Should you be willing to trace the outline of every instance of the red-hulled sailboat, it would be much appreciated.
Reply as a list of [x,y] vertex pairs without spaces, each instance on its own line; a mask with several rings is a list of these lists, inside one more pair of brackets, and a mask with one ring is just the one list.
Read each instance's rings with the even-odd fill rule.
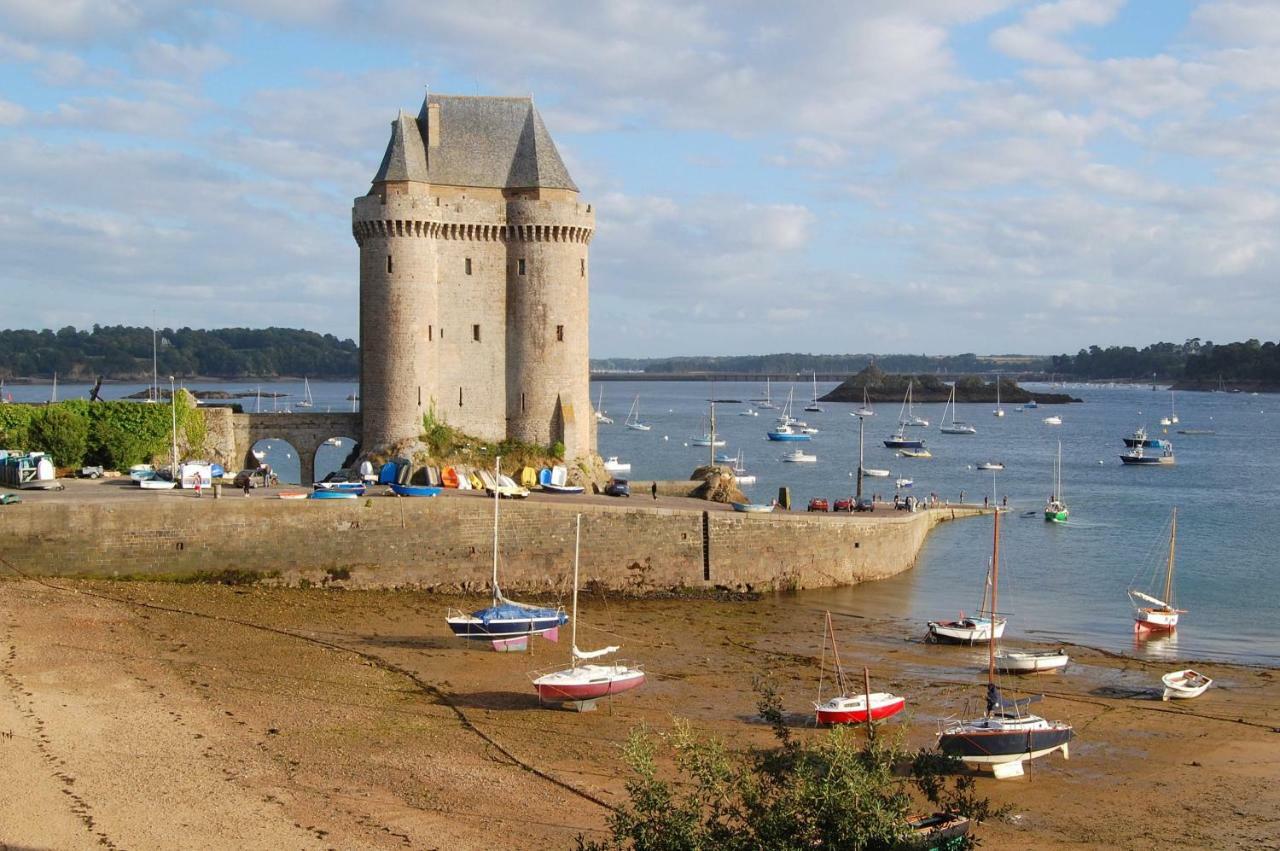
[[821,693],[822,683],[820,677],[818,702],[814,704],[818,724],[840,724],[863,723],[885,719],[901,711],[905,705],[905,698],[885,692],[870,692],[869,675],[865,678],[866,686],[862,694],[850,695],[849,690],[839,657],[831,618],[829,610],[826,614],[824,636],[824,660],[827,637],[830,638],[839,693],[822,703]]

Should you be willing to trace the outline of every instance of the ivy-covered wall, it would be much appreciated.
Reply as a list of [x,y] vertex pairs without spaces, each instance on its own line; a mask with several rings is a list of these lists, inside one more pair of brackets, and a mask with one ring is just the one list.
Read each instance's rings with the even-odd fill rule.
[[[131,465],[150,462],[167,463],[171,452],[171,435],[174,412],[169,404],[148,404],[132,402],[96,402],[73,400],[49,405],[0,404],[0,448],[22,451],[41,451],[49,453],[58,467],[66,469],[99,464],[112,469],[127,470]],[[180,390],[176,408],[179,455],[188,458],[203,453],[206,439],[206,420],[189,392]]]

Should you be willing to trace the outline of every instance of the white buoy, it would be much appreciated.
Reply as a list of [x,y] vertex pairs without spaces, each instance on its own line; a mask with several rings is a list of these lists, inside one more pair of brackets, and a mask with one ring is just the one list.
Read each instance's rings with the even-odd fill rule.
[[668,441],[670,436],[664,435],[663,438],[664,441]]

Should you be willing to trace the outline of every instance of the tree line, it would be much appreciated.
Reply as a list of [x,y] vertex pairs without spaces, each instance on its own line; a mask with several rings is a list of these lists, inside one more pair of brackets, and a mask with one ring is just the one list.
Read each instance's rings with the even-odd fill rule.
[[869,353],[845,354],[777,353],[765,355],[717,356],[687,356],[660,358],[627,358],[593,359],[591,365],[593,371],[617,371],[661,374],[714,373],[791,375],[817,372],[822,374],[855,373],[873,364],[888,373],[988,373],[998,371],[1043,371],[1048,369],[1049,359],[1045,357],[1014,355],[981,356],[971,353],[941,356],[906,354],[877,355]]
[[[359,349],[354,340],[297,329],[271,327],[262,329],[232,328],[202,330],[186,327],[155,329],[157,372],[162,376],[228,378],[295,376],[348,379],[359,374]],[[69,380],[91,380],[99,376],[109,379],[147,381],[152,376],[153,330],[147,327],[94,325],[89,331],[68,326],[58,330],[0,330],[0,377],[48,377],[55,373]]]
[[1050,369],[1060,375],[1082,379],[1115,379],[1119,378],[1168,380],[1194,383],[1231,382],[1280,383],[1280,344],[1253,339],[1220,345],[1194,337],[1180,344],[1165,342],[1155,343],[1140,349],[1130,346],[1112,346],[1104,349],[1096,345],[1079,351],[1075,356],[1065,354],[1054,356]]

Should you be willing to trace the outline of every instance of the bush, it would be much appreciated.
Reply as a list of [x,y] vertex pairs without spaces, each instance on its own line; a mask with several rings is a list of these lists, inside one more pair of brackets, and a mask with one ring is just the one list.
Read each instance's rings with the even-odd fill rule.
[[557,441],[550,448],[550,452],[553,457],[559,460],[563,460],[566,452],[566,448],[563,442]]
[[37,411],[31,418],[28,437],[32,449],[49,453],[57,467],[79,467],[83,465],[88,447],[89,423],[87,418],[65,406],[51,405]]
[[[934,805],[964,804],[977,817],[991,814],[989,803],[972,795],[972,781],[953,792],[940,772],[956,769],[954,757],[911,755],[903,750],[900,737],[882,735],[858,746],[859,731],[841,726],[812,741],[796,741],[785,722],[775,690],[759,683],[761,717],[773,726],[777,746],[744,755],[732,755],[721,742],[700,738],[685,721],[677,720],[671,733],[659,738],[672,752],[678,777],[674,781],[661,778],[658,772],[658,741],[644,731],[633,731],[622,752],[634,775],[627,783],[628,802],[610,818],[611,838],[600,843],[578,837],[578,851],[693,851],[698,848],[731,851],[766,848],[790,851],[821,849],[887,849],[909,847],[912,840],[908,819],[914,805],[907,781],[900,778],[896,767],[910,763],[913,786]],[[963,847],[972,847],[973,840],[965,838]]]

